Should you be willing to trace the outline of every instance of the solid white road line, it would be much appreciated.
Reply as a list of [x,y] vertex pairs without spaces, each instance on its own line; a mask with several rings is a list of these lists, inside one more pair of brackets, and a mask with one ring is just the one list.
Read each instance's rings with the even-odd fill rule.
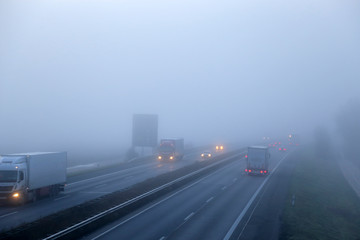
[[214,199],[214,197],[211,197],[205,202],[208,203]]
[[16,211],[14,212],[13,212],[0,216],[0,218],[3,218],[17,213],[17,211]]
[[185,222],[189,220],[194,214],[194,212],[190,213],[184,220]]
[[67,195],[62,197],[56,198],[53,200],[56,201],[69,197],[71,195]]
[[[117,228],[122,225],[128,222],[133,219],[149,210],[166,201],[176,195],[184,191],[201,182],[205,179],[214,175],[221,171],[224,171],[226,167],[222,168],[221,168],[210,174],[205,176],[204,177],[185,187],[174,193],[163,199],[158,202],[155,203],[147,208],[132,216],[116,225],[107,230],[103,232],[91,239],[91,240],[95,240],[103,236]],[[226,166],[228,167],[232,165],[230,164]]]
[[106,174],[98,176],[91,178],[86,179],[71,183],[66,184],[66,186],[76,185],[77,184],[93,180],[106,177],[109,176],[114,175],[131,170],[139,169],[140,168],[144,168],[152,165],[156,165],[158,163],[148,163],[150,164],[146,164],[130,168],[125,169],[111,173]]
[[100,184],[102,185],[98,185],[93,188],[95,189],[96,188],[100,188],[108,185],[109,184]]
[[79,193],[90,194],[108,194],[113,192],[103,192],[99,191],[97,192],[94,191],[90,192],[81,192]]
[[229,240],[231,236],[234,232],[236,228],[248,210],[264,186],[271,176],[277,169],[282,162],[288,155],[288,154],[282,158],[271,172],[265,179],[262,184],[261,184],[257,190],[253,195],[243,210],[233,224],[225,236],[223,240]]

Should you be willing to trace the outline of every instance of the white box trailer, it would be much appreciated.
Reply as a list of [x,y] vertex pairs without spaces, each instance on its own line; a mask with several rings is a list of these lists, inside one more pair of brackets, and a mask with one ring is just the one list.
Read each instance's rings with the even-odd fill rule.
[[67,154],[66,152],[36,152],[32,153],[26,153],[2,155],[0,157],[0,200],[20,202],[25,202],[29,200],[35,200],[39,197],[47,195],[55,195],[64,190],[66,182]]
[[246,156],[246,161],[247,165],[245,171],[247,173],[250,175],[256,175],[260,174],[261,175],[268,174],[269,172],[269,159],[270,157],[269,148],[265,146],[250,146],[252,147],[248,147],[248,150]]

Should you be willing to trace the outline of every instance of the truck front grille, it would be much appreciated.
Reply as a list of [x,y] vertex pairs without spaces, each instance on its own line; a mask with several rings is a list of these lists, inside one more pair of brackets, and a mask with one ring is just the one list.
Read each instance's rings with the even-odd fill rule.
[[13,187],[14,186],[0,186],[0,192],[8,192],[12,191]]

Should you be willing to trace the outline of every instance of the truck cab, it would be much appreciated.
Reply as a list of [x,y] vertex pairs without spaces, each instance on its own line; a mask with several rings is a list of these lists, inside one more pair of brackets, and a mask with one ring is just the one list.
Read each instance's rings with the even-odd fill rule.
[[24,195],[26,191],[26,185],[27,171],[26,158],[22,156],[11,157],[3,156],[0,159],[0,201],[4,201],[14,203],[21,203]]
[[162,139],[159,146],[158,151],[158,160],[169,160],[171,161],[176,160],[180,160],[183,158],[184,152],[184,140],[180,138],[175,138],[173,139]]

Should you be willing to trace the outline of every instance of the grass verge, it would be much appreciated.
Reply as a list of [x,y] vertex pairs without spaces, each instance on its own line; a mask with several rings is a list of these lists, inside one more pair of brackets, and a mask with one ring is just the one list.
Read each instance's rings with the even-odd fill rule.
[[293,240],[302,239],[360,239],[360,200],[345,179],[340,170],[334,155],[325,157],[317,153],[313,148],[309,147],[303,151],[299,151],[300,157],[294,172],[284,212],[282,217],[281,240],[289,239]]

